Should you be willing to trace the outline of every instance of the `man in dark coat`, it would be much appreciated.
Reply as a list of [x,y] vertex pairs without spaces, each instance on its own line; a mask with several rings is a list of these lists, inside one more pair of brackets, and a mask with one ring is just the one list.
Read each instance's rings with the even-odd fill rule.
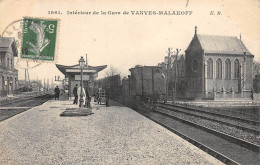
[[77,105],[78,103],[78,94],[77,93],[78,85],[77,83],[73,90],[74,98],[74,102],[72,103]]
[[111,94],[110,87],[109,84],[106,90],[106,107],[109,107],[110,105],[110,100]]
[[89,91],[89,87],[86,87],[86,92],[85,90],[86,94],[86,103],[85,107],[90,108],[91,108],[90,103],[91,99]]
[[58,86],[57,86],[54,91],[55,93],[55,100],[58,99],[59,101],[60,90]]

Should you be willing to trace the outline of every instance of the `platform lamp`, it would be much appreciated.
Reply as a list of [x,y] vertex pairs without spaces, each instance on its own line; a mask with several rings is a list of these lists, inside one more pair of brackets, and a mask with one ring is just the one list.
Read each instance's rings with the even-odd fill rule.
[[85,63],[85,61],[83,57],[81,55],[81,57],[78,62],[79,62],[79,66],[81,70],[81,87],[80,98],[79,102],[80,100],[79,107],[83,107],[83,101],[84,103],[83,96],[83,70]]

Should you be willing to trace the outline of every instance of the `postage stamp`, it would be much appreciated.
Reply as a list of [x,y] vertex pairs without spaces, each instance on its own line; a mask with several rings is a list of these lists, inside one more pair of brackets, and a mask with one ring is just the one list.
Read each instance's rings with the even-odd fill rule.
[[21,55],[21,59],[28,59],[36,61],[55,61],[55,54],[57,45],[58,25],[58,20],[56,19],[46,19],[36,18],[24,17],[23,22],[23,35],[22,40]]

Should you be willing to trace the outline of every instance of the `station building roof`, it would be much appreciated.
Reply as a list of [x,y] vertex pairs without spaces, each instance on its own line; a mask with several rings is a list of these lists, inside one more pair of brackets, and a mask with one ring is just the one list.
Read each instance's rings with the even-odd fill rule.
[[[60,65],[61,64],[56,64],[56,67],[65,75],[71,73],[69,74],[74,74],[79,73],[79,68],[80,70],[79,64],[70,66]],[[85,66],[83,70],[84,74],[85,72],[90,73],[97,73],[101,71],[107,67],[107,65],[97,66],[92,66],[88,65],[87,67]]]

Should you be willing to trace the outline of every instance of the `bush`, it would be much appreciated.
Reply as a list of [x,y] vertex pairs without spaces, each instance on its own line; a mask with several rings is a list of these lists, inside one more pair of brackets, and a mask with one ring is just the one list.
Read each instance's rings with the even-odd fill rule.
[[32,90],[32,88],[26,87],[21,87],[23,88],[16,89],[15,92],[19,93],[20,91],[20,93],[25,92],[31,92]]

